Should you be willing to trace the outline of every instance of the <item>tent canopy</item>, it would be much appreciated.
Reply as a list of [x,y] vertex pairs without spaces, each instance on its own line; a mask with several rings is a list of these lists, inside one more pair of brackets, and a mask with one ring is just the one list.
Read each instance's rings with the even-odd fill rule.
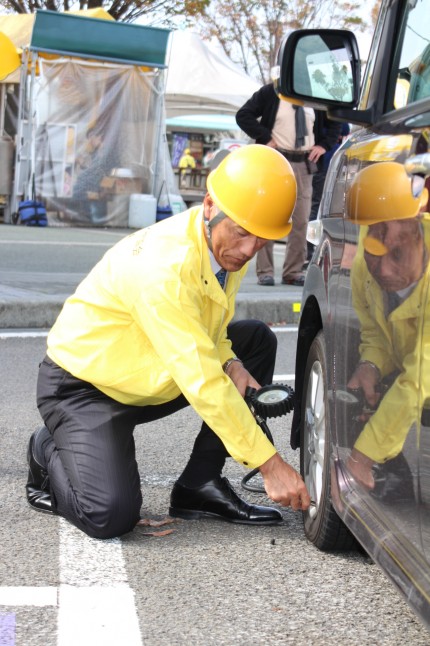
[[[40,51],[61,54],[150,66],[164,67],[169,31],[167,30],[115,22],[108,12],[100,8],[61,13],[48,11],[39,11],[35,14],[16,14],[0,15],[0,31],[12,41],[18,52],[27,47]],[[20,72],[19,70],[4,78],[2,82],[13,83],[20,83]]]
[[221,114],[234,115],[239,107],[261,86],[244,72],[242,68],[234,63],[228,58],[220,47],[216,48],[200,39],[198,35],[188,30],[172,31],[170,38],[170,52],[167,59],[168,68],[167,72],[165,96],[167,118],[195,114]]
[[197,114],[193,115],[186,115],[178,117],[166,118],[166,126],[173,130],[183,131],[198,130],[199,132],[228,131],[233,131],[240,130],[233,115],[219,114]]
[[90,19],[82,16],[51,11],[37,11],[29,49],[63,55],[79,56],[85,58],[153,67],[165,67],[165,57],[169,30],[117,22],[94,18]]

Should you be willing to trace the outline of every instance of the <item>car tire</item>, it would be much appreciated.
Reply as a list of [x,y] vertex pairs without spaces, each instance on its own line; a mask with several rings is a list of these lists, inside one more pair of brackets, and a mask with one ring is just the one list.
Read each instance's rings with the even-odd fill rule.
[[318,548],[325,551],[355,549],[358,545],[355,539],[334,510],[331,501],[330,467],[331,447],[328,400],[326,351],[323,332],[319,332],[311,344],[306,365],[303,389],[300,434],[300,469],[312,501],[309,509],[303,513],[304,528],[307,538]]

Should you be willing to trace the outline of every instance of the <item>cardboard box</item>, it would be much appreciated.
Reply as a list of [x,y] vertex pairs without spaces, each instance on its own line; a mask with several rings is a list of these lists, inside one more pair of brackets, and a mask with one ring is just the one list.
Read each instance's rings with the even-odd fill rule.
[[107,176],[102,179],[100,184],[102,195],[130,195],[134,193],[142,193],[142,178],[138,177],[121,177]]

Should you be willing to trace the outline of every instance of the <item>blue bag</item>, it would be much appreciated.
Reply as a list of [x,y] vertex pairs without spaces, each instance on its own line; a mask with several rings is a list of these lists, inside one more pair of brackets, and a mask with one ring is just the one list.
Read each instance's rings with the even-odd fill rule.
[[43,227],[48,225],[48,223],[45,205],[41,202],[34,200],[27,200],[19,203],[18,210],[18,219],[21,224],[28,226],[38,226]]

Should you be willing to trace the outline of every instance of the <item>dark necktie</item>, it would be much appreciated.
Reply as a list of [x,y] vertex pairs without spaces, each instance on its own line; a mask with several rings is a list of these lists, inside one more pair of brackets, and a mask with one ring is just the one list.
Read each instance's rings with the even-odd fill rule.
[[295,112],[295,127],[296,133],[295,148],[298,149],[302,147],[305,143],[305,136],[308,134],[306,124],[305,113],[303,107],[299,106],[293,105]]
[[218,281],[222,288],[224,288],[226,277],[227,272],[225,269],[221,269],[215,274]]
[[388,295],[388,312],[390,313],[400,305],[402,301],[401,300],[400,296],[395,292],[389,292]]

